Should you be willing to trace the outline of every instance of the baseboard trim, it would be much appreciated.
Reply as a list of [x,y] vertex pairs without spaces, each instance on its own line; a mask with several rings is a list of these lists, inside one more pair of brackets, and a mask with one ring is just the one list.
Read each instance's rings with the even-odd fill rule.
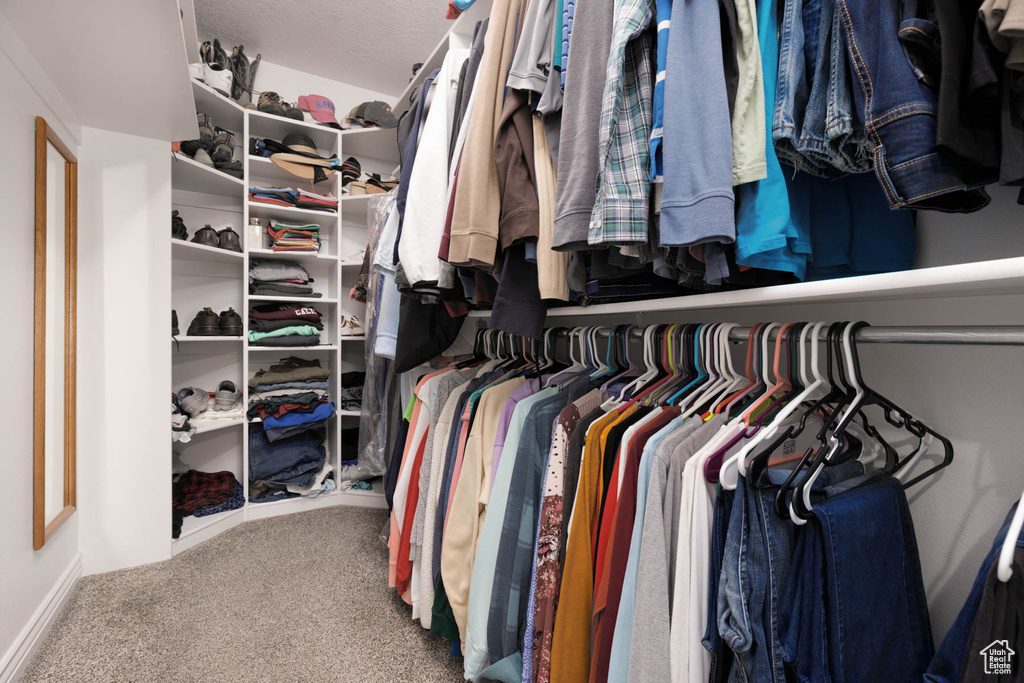
[[82,576],[83,570],[81,552],[77,554],[23,629],[0,663],[0,683],[10,683],[18,680],[31,660],[32,656],[47,634],[64,607],[74,587]]

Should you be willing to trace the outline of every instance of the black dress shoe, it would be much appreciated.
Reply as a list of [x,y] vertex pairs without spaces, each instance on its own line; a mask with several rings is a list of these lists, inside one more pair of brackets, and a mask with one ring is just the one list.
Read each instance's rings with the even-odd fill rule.
[[219,237],[216,231],[208,224],[196,232],[191,241],[191,242],[212,247],[219,247]]
[[187,331],[187,336],[219,336],[221,333],[218,316],[208,306],[196,314]]
[[222,230],[218,233],[218,244],[219,248],[229,250],[240,253],[243,251],[240,242],[240,237],[234,230],[229,227]]
[[231,308],[226,311],[221,311],[219,318],[219,334],[223,336],[242,336],[243,332],[242,321],[240,315]]

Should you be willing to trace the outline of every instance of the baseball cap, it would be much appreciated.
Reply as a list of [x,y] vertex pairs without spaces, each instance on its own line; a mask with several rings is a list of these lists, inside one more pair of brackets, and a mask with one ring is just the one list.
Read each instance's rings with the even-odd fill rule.
[[298,107],[310,113],[315,120],[324,124],[339,128],[341,127],[336,118],[334,104],[330,99],[320,95],[312,95],[300,96],[298,99]]
[[399,120],[393,114],[391,106],[382,101],[365,102],[352,109],[348,117],[357,121],[365,125],[387,128],[393,128],[397,126]]

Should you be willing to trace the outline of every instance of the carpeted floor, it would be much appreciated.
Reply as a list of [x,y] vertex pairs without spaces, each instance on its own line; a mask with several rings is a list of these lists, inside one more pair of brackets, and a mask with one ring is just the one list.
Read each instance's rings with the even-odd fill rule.
[[388,552],[377,538],[386,520],[386,512],[342,506],[247,523],[163,563],[82,578],[68,605],[36,655],[22,681],[128,681],[209,682],[218,681],[451,682],[463,680],[461,661],[450,658],[448,642],[429,634],[411,620],[411,610],[387,586]]

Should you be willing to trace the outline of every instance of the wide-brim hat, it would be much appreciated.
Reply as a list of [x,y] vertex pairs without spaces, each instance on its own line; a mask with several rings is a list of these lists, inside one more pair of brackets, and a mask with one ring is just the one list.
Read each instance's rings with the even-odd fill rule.
[[271,154],[270,159],[281,168],[298,177],[319,182],[327,179],[334,170],[333,166],[337,165],[337,157],[333,155],[326,158],[321,156],[313,140],[304,134],[298,133],[291,133],[282,140],[281,145],[289,151]]

